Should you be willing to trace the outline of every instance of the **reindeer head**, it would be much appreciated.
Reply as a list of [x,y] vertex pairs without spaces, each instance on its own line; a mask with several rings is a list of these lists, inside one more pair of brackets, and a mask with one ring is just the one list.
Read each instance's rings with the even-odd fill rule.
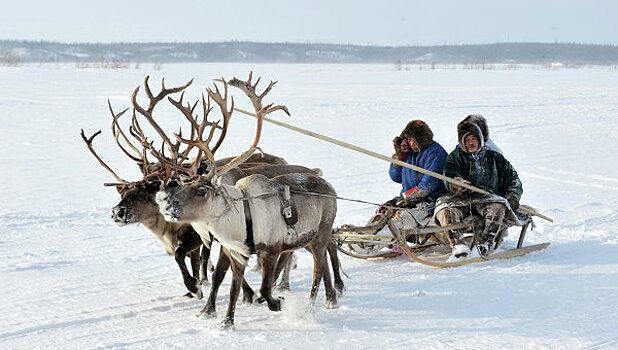
[[[140,146],[134,145],[121,127],[119,120],[128,108],[117,114],[113,111],[110,101],[108,105],[112,118],[111,130],[116,142],[122,152],[138,165],[144,177],[141,181],[129,182],[120,178],[96,153],[92,145],[93,140],[101,131],[87,138],[82,130],[81,135],[88,149],[104,168],[111,172],[118,182],[105,184],[107,186],[115,186],[121,196],[121,200],[112,210],[112,218],[115,223],[122,226],[135,223],[146,223],[150,221],[156,221],[160,215],[155,199],[156,194],[160,188],[162,182],[170,173],[168,163],[176,164],[185,159],[190,149],[180,152],[180,143],[173,144],[153,117],[153,111],[156,105],[168,95],[182,91],[192,83],[191,81],[181,87],[166,88],[163,79],[161,90],[155,97],[148,84],[148,76],[144,81],[146,94],[149,99],[148,108],[142,108],[137,101],[138,86],[132,94],[133,110],[133,115],[129,129],[129,133],[139,142]],[[147,139],[138,122],[136,112],[143,116],[156,131],[163,141],[161,152],[157,151]],[[150,163],[147,158],[147,149],[159,156],[160,163]],[[178,109],[183,109],[182,98],[177,102],[168,97]],[[171,156],[166,157],[164,150],[167,145]],[[190,106],[186,107],[188,113],[192,112]]]
[[159,190],[162,182],[159,180],[147,180],[133,183],[128,186],[119,186],[117,189],[121,196],[121,200],[116,206],[112,208],[112,219],[117,225],[121,226],[144,222],[149,220],[153,220],[160,215],[158,207],[155,198],[156,194]]

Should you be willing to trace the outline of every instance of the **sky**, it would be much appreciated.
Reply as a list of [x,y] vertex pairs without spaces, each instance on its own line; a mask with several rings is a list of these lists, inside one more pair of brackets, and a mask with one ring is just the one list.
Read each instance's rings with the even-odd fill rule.
[[48,40],[65,42],[212,42],[233,40],[265,42],[314,42],[344,44],[395,46],[414,45],[469,44],[504,42],[562,42],[569,43],[618,44],[618,1],[612,0],[420,0],[369,1],[357,0],[313,0],[309,1],[261,0],[246,1],[148,0],[110,0],[102,1],[80,0],[65,0],[47,1],[22,0],[5,2],[0,13],[0,40]]

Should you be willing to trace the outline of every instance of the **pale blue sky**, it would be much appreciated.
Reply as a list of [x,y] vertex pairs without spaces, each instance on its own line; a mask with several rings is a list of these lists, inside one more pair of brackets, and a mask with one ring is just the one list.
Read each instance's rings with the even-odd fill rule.
[[206,42],[231,40],[269,42],[317,42],[370,45],[423,45],[510,42],[565,42],[618,44],[618,0],[517,0],[398,0],[394,1],[330,0],[295,1],[273,0],[234,1],[230,0],[207,1],[187,0],[107,0],[103,1],[73,0],[36,1],[30,0],[14,0],[3,4],[0,13],[0,39],[52,40],[66,42],[172,41],[181,42]]

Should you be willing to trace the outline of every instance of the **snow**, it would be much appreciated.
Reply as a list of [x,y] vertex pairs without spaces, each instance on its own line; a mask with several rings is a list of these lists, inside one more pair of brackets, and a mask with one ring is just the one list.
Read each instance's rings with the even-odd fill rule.
[[[618,71],[610,67],[552,70],[528,65],[517,69],[470,70],[464,67],[398,70],[391,65],[166,64],[158,71],[141,64],[142,69],[76,69],[74,65],[0,67],[0,165],[4,170],[0,176],[0,325],[0,349],[217,348],[527,348],[618,348],[618,163],[615,154],[618,144]],[[229,273],[219,291],[216,319],[195,317],[206,302],[182,298],[185,291],[177,266],[153,236],[140,226],[117,227],[110,219],[110,209],[119,201],[117,192],[101,184],[116,181],[91,157],[78,133],[83,127],[88,135],[102,129],[93,146],[122,179],[139,180],[139,169],[120,152],[110,136],[110,117],[105,100],[109,98],[117,112],[129,106],[130,95],[147,74],[155,91],[162,75],[170,87],[196,78],[186,97],[196,100],[212,78],[236,76],[245,80],[250,69],[265,80],[279,80],[267,100],[288,105],[293,116],[271,115],[276,119],[390,156],[392,139],[411,118],[422,118],[432,127],[436,140],[450,151],[456,144],[456,124],[469,113],[483,114],[488,120],[491,136],[518,170],[524,186],[523,201],[556,220],[553,224],[537,218],[537,228],[527,235],[527,244],[551,241],[550,248],[518,258],[445,269],[425,267],[404,257],[374,261],[359,260],[341,255],[347,289],[336,310],[326,310],[322,286],[315,307],[307,308],[313,261],[308,252],[301,251],[281,313],[270,312],[265,305],[237,305],[235,332],[223,332],[217,326],[227,309]],[[279,154],[292,163],[321,168],[340,196],[374,202],[390,199],[399,188],[389,180],[385,162],[266,123],[260,145],[265,151]],[[221,157],[237,154],[253,141],[254,119],[235,113],[226,145],[219,151]],[[341,200],[335,225],[364,223],[376,207]],[[161,109],[160,121],[171,133],[183,119],[171,110]],[[247,271],[248,281],[257,289],[260,275]],[[252,109],[236,92],[238,107]],[[512,243],[517,237],[514,230],[508,240]]]

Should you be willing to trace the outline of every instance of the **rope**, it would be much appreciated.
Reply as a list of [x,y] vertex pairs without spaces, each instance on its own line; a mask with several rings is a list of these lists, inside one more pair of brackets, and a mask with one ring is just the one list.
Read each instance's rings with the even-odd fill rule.
[[[393,206],[372,202],[356,199],[341,197],[340,196],[322,193],[306,191],[290,190],[291,193],[323,197],[359,203],[372,205],[385,208],[397,210],[401,209],[405,209],[411,211],[424,211],[435,207],[435,203],[427,207],[422,209],[408,208]],[[257,199],[270,197],[279,195],[278,193],[267,193],[262,195],[252,196],[247,196],[239,198],[228,198],[234,201],[244,201],[252,199]]]
[[347,201],[360,203],[374,205],[380,207],[385,207],[385,208],[398,210],[399,209],[404,209],[414,211],[423,211],[434,207],[436,205],[432,205],[426,208],[420,209],[413,209],[400,207],[381,204],[367,201],[349,198],[333,195],[321,193],[314,192],[302,191],[291,190],[292,193],[309,195],[318,196],[337,199]]

